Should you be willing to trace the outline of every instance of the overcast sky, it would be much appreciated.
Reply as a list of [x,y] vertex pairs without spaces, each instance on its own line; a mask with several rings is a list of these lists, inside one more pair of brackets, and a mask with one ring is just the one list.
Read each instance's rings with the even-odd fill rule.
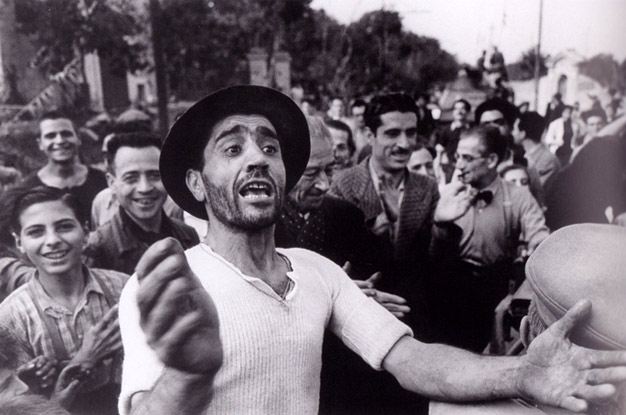
[[[537,43],[540,0],[312,0],[312,7],[324,9],[327,13],[344,24],[357,20],[365,13],[382,7],[399,12],[402,17],[405,29],[438,39],[444,49],[453,54],[462,62],[474,64],[482,51],[492,43],[498,46],[509,63],[517,60],[523,51]],[[544,0],[542,52],[553,55],[571,47],[587,58],[599,53],[612,53],[620,62],[626,58],[626,0]]]

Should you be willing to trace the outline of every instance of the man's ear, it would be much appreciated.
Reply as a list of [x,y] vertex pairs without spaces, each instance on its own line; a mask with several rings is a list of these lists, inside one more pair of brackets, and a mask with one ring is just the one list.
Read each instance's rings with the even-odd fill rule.
[[205,188],[201,172],[197,171],[198,170],[188,169],[186,175],[186,184],[188,188],[194,197],[198,202],[204,202],[206,197]]
[[371,130],[369,127],[365,127],[364,131],[367,138],[367,142],[372,146],[374,145],[375,135]]
[[112,188],[114,184],[116,178],[115,177],[113,174],[107,171],[105,174],[107,182],[109,188]]
[[25,251],[22,245],[20,236],[18,235],[14,232],[11,233],[15,241],[16,247],[22,254],[25,254]]
[[499,163],[498,156],[494,153],[492,153],[487,156],[488,163],[488,167],[491,169],[495,169]]
[[40,137],[39,136],[36,140],[37,145],[39,149],[39,150],[44,151]]

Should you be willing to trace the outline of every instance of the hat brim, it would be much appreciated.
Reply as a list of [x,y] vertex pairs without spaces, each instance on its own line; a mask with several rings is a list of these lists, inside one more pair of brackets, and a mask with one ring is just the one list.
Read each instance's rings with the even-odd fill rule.
[[310,155],[310,137],[306,118],[296,103],[282,93],[271,88],[249,85],[240,85],[219,90],[202,99],[185,111],[172,126],[162,147],[159,163],[162,181],[167,192],[178,206],[194,216],[203,219],[208,219],[204,203],[197,201],[186,185],[187,172],[204,152],[208,140],[208,136],[216,123],[231,115],[239,114],[248,115],[260,115],[266,117],[275,128],[279,141],[286,174],[285,194],[295,186],[305,169]]

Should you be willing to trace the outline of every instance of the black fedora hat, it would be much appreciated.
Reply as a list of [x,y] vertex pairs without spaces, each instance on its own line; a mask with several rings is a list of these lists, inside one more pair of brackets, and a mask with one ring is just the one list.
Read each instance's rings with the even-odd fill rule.
[[219,90],[207,96],[190,107],[179,117],[171,128],[162,147],[160,158],[160,169],[162,181],[169,195],[182,209],[201,219],[207,219],[207,214],[203,203],[197,201],[186,186],[186,175],[188,170],[199,165],[202,161],[203,153],[213,126],[226,117],[237,114],[265,116],[275,128],[279,140],[286,173],[285,193],[289,192],[295,185],[306,168],[310,153],[310,137],[306,118],[296,103],[283,93],[267,87],[248,85],[240,85]]

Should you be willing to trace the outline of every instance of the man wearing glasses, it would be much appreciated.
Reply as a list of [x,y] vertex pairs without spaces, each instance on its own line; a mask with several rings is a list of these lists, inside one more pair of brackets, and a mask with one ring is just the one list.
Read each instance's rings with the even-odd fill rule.
[[442,239],[437,254],[443,257],[439,262],[442,273],[441,282],[444,286],[436,291],[445,293],[440,302],[442,309],[437,315],[442,316],[441,327],[447,333],[444,341],[479,352],[483,350],[490,340],[494,308],[508,293],[512,266],[521,234],[525,239],[531,252],[549,235],[541,209],[529,191],[506,182],[498,177],[497,167],[507,151],[507,145],[498,128],[491,126],[479,126],[462,132],[455,157],[459,180],[467,187],[467,192],[474,195],[473,201],[465,214],[453,222],[440,224],[435,228],[434,237],[438,238],[437,228],[446,229],[448,235],[456,232],[458,236],[454,241]]

